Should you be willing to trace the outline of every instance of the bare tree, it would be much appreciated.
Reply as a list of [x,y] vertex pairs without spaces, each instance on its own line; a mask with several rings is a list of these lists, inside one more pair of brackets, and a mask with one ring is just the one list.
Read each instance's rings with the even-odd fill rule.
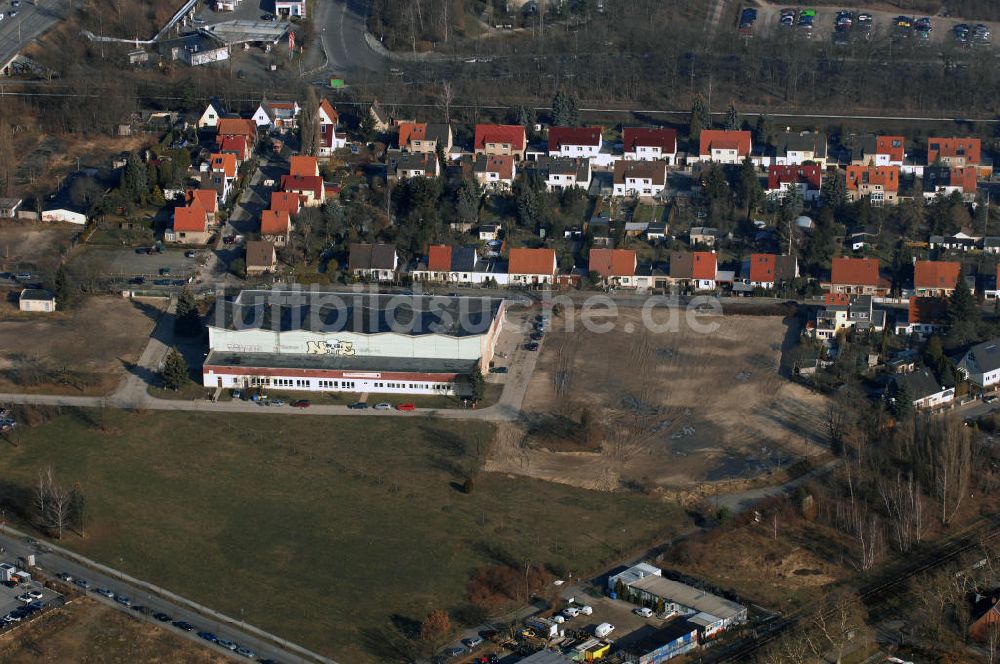
[[318,153],[319,144],[321,135],[319,115],[319,102],[314,88],[309,85],[305,103],[300,113],[300,121],[301,153],[305,155],[314,156]]
[[455,97],[453,88],[450,81],[444,80],[441,85],[441,90],[439,96],[439,107],[444,111],[445,123],[451,123],[450,111]]
[[865,628],[865,608],[859,597],[854,592],[845,591],[827,596],[825,601],[809,620],[804,639],[809,650],[815,658],[822,658],[827,662],[831,656],[839,664],[857,637],[860,630]]
[[65,489],[56,481],[52,467],[48,466],[44,471],[40,471],[34,492],[33,505],[41,527],[57,532],[57,538],[62,539],[63,534],[69,523],[72,512],[73,502],[72,492]]
[[923,497],[917,484],[909,473],[904,479],[903,473],[898,473],[894,481],[880,477],[877,482],[878,489],[890,521],[894,541],[898,550],[902,552],[908,552],[913,545],[921,541],[925,528],[923,516]]

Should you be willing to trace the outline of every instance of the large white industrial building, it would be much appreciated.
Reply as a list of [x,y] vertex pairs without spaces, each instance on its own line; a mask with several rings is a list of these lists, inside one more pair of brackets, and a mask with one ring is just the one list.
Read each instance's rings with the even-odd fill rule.
[[209,326],[209,353],[203,368],[203,384],[207,387],[272,387],[292,390],[463,395],[470,391],[468,378],[477,366],[485,373],[492,361],[505,310],[504,300],[496,298],[447,297],[289,291],[243,291],[236,299],[218,302],[215,319]]

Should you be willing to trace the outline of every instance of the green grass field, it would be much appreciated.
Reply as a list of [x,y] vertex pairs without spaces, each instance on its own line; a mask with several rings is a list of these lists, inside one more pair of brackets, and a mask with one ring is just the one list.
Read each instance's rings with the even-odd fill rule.
[[88,538],[70,535],[64,543],[83,553],[175,591],[346,662],[386,661],[383,633],[395,620],[420,619],[434,608],[454,609],[464,603],[466,582],[474,569],[503,559],[525,560],[580,574],[684,527],[681,509],[641,495],[600,493],[504,475],[480,475],[470,496],[455,487],[477,468],[493,434],[492,425],[472,422],[441,422],[426,418],[267,417],[110,411],[103,413],[70,412],[25,432],[19,446],[5,449],[3,486],[8,498],[31,485],[39,469],[51,463],[62,483],[81,483],[88,505]]

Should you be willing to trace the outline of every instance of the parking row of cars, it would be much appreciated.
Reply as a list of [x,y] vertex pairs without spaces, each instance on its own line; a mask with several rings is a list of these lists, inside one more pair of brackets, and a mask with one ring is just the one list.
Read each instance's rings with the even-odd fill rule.
[[[92,589],[91,585],[87,580],[80,578],[73,578],[70,574],[61,573],[56,576],[64,582],[73,584],[85,591],[89,591],[113,601],[124,607],[128,608],[140,615],[150,617],[160,623],[168,623],[184,632],[194,632],[199,628],[186,621],[174,618],[168,614],[140,604],[136,604],[127,596],[116,593],[106,588],[98,588]],[[257,653],[251,649],[236,643],[216,637],[213,633],[206,631],[198,631],[198,636],[208,641],[249,659],[256,659]],[[262,659],[260,664],[278,664],[274,659]]]
[[981,23],[971,27],[967,24],[961,23],[954,26],[953,32],[956,42],[963,45],[989,45],[991,36],[989,27]]

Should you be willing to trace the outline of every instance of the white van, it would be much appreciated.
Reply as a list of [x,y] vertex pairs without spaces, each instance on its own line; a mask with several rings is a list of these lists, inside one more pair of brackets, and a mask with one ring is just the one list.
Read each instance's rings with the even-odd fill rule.
[[600,624],[596,627],[594,631],[594,635],[598,638],[602,638],[607,637],[610,633],[614,631],[615,627],[613,624],[605,622]]

